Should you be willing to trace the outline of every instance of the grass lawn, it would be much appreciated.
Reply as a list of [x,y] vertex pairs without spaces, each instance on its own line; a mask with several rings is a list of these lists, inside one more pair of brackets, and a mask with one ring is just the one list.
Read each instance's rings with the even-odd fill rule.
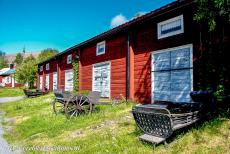
[[[96,106],[94,113],[88,116],[82,116],[67,120],[65,116],[61,114],[56,116],[53,112],[50,104],[53,99],[52,93],[48,95],[35,98],[29,98],[20,101],[7,104],[0,104],[0,109],[6,113],[5,121],[3,124],[6,131],[5,137],[12,145],[29,147],[38,146],[58,146],[75,147],[79,148],[78,153],[86,154],[97,153],[117,153],[136,154],[143,153],[147,154],[158,153],[211,153],[230,153],[230,121],[228,117],[230,112],[224,111],[211,121],[190,128],[189,131],[184,131],[176,134],[169,142],[169,148],[162,145],[156,147],[156,148],[153,152],[153,146],[150,144],[143,143],[138,140],[138,136],[142,134],[140,130],[137,128],[130,111],[132,107],[132,103],[116,105],[100,105]],[[27,151],[27,153],[42,153],[39,151]],[[69,151],[66,153],[76,153],[76,151]]]
[[10,97],[19,96],[23,96],[24,94],[22,89],[18,88],[0,88],[0,97]]

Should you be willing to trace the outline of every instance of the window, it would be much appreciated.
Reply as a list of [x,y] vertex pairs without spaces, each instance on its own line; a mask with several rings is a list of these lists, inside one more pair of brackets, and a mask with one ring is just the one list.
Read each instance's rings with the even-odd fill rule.
[[43,78],[44,77],[40,76],[40,81],[39,79],[40,84],[39,88],[40,86],[40,90],[42,90],[43,86]]
[[193,48],[191,44],[188,45],[182,46],[174,48],[166,49],[158,51],[154,51],[152,55],[152,102],[157,101],[162,101],[183,102],[191,102],[190,93],[193,89],[193,65],[192,56],[193,58],[192,48]]
[[66,70],[65,73],[65,91],[73,91],[73,70]]
[[54,72],[53,75],[53,90],[57,90],[57,81],[58,83],[57,78],[57,72]]
[[71,64],[72,62],[72,54],[71,54],[67,56],[67,64]]
[[45,88],[49,89],[49,74],[47,74],[46,77]]
[[49,70],[49,63],[47,63],[46,66],[46,70]]
[[44,71],[43,70],[43,66],[40,66],[40,72]]
[[6,78],[6,84],[12,83],[11,82],[11,77],[9,76],[7,77]]
[[105,53],[105,41],[99,43],[97,43],[96,53],[97,57],[99,55],[101,55]]
[[184,33],[184,26],[183,19],[183,15],[179,15],[181,16],[178,16],[174,18],[158,23],[158,39],[159,39],[163,38],[168,37],[179,34]]

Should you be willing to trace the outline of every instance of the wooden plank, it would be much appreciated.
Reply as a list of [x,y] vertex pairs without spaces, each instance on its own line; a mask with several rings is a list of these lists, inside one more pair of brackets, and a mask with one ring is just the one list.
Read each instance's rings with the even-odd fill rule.
[[140,135],[139,139],[145,141],[156,144],[159,144],[166,141],[166,138],[163,138],[159,137],[146,134],[145,134],[141,136]]

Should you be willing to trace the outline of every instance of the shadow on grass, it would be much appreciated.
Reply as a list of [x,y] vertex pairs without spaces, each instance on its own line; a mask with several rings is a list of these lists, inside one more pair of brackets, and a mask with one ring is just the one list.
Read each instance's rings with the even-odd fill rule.
[[[227,138],[228,136],[220,130],[220,128],[224,123],[230,119],[230,109],[218,109],[212,118],[206,119],[201,120],[194,124],[178,130],[173,132],[172,136],[169,136],[171,137],[167,139],[167,143],[169,144],[176,140],[181,138],[187,133],[192,132],[192,134],[194,138],[196,143],[202,143],[204,139],[203,140],[203,136],[200,135],[200,133],[205,131],[207,133],[211,136],[216,135],[223,136]],[[137,137],[141,136],[143,133],[138,127],[136,124],[135,131],[129,134],[136,137]],[[142,141],[144,145],[148,144],[151,145],[151,143],[146,142]],[[229,125],[229,130],[230,128],[230,123]]]

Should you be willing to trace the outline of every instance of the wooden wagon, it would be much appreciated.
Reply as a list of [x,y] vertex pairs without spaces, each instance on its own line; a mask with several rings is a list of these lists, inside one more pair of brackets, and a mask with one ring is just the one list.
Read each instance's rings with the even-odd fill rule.
[[38,90],[35,91],[23,89],[24,93],[27,97],[35,97],[43,95],[48,93],[48,91],[44,91]]
[[100,97],[100,92],[93,91],[89,92],[89,95],[75,94],[75,95],[68,92],[56,91],[54,92],[55,98],[55,99],[53,103],[53,109],[56,114],[57,114],[60,112],[65,113],[65,114],[67,118],[71,118],[80,114],[90,114],[92,111],[95,104],[98,104]]

